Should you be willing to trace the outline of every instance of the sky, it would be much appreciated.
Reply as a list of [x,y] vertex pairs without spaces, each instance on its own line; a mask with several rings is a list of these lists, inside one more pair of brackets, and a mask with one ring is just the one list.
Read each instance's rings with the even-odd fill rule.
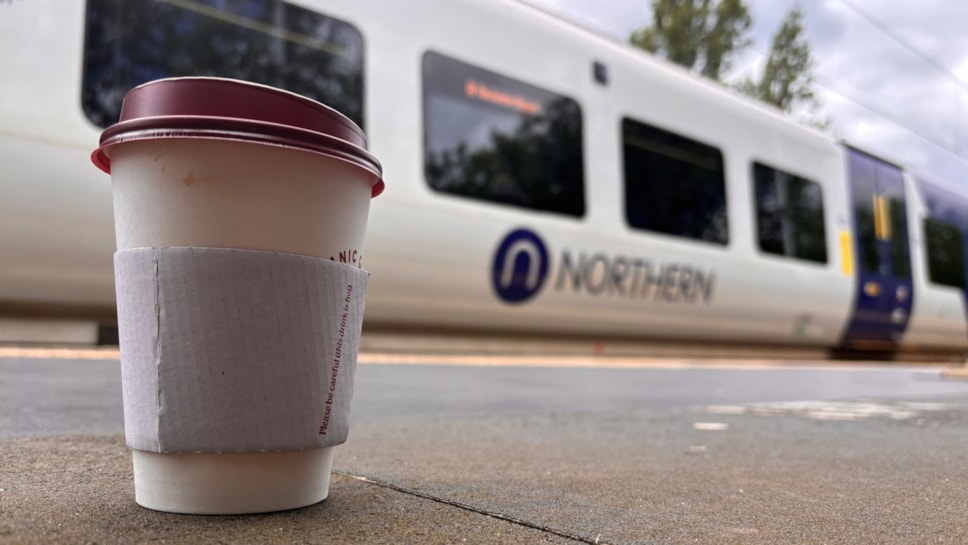
[[[862,149],[903,164],[919,175],[956,185],[968,192],[968,32],[964,31],[968,15],[968,0],[799,0],[804,16],[804,24],[814,59],[815,90],[821,106],[811,115],[831,121],[834,135]],[[603,34],[625,42],[632,31],[651,22],[650,0],[523,0]],[[747,0],[754,21],[749,36],[754,42],[735,61],[728,78],[757,77],[766,59],[772,38],[796,0]]]

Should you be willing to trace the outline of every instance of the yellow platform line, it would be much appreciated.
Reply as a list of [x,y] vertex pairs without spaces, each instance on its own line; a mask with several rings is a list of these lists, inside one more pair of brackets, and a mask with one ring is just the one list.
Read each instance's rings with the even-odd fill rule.
[[[870,364],[821,360],[725,359],[704,358],[638,357],[554,355],[520,355],[424,354],[415,353],[363,352],[358,355],[358,364],[465,366],[480,367],[529,367],[629,369],[638,368],[673,369],[701,368],[710,369],[768,369],[782,367],[803,367],[844,370],[870,368]],[[7,346],[0,348],[0,358],[11,359],[117,360],[120,356],[117,347],[49,347]]]

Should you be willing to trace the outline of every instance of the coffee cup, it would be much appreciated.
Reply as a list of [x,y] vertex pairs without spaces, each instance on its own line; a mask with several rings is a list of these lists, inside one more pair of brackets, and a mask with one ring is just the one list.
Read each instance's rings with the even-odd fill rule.
[[348,420],[330,425],[330,418],[347,420],[366,278],[361,264],[370,199],[384,190],[380,163],[366,151],[365,134],[350,119],[315,101],[271,87],[222,78],[170,78],[137,86],[126,95],[119,123],[106,129],[91,160],[111,176],[117,247],[115,271],[118,294],[126,439],[132,450],[136,502],[147,508],[179,513],[232,514],[275,511],[311,505],[327,498],[335,443],[344,441]]

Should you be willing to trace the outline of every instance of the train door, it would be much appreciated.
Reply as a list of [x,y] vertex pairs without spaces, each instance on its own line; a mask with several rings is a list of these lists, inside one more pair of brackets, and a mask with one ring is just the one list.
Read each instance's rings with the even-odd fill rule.
[[892,350],[906,328],[913,303],[913,290],[907,228],[905,193],[902,174],[899,168],[862,152],[848,148],[848,174],[851,191],[854,228],[854,247],[857,287],[851,318],[841,342],[845,348],[859,348]]

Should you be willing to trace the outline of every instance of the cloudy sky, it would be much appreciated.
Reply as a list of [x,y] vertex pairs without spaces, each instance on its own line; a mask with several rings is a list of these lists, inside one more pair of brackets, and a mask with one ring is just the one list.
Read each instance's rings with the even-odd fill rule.
[[[968,0],[800,0],[815,63],[816,91],[822,105],[818,114],[831,120],[836,135],[862,148],[903,163],[918,172],[968,188],[968,30]],[[632,30],[650,22],[650,0],[524,0],[624,42]],[[796,0],[747,0],[753,16],[752,44],[737,61],[731,76],[756,75],[762,66],[772,37]]]

